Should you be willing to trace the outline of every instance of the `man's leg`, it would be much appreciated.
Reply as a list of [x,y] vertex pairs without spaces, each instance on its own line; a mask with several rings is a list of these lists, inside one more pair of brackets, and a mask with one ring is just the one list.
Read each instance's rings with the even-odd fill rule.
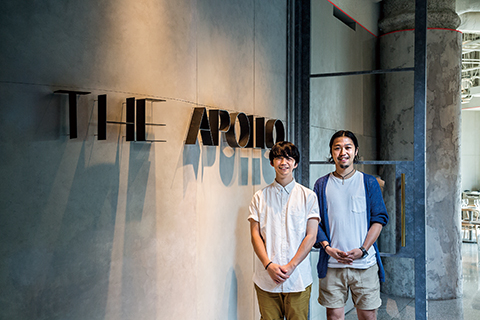
[[376,320],[376,310],[365,310],[357,309],[357,315],[359,320]]
[[358,320],[376,320],[376,310],[381,306],[380,289],[380,284],[378,274],[378,266],[375,265],[365,270],[351,270],[351,273],[354,279],[351,284],[350,288],[352,293],[352,297],[357,311]]
[[279,319],[283,320],[285,311],[284,308],[284,299],[281,293],[272,293],[264,291],[254,284],[256,290],[259,307],[261,316],[261,320],[279,320]]
[[344,316],[345,312],[344,311],[344,307],[340,308],[327,308],[327,320],[344,320]]
[[289,293],[285,294],[285,312],[286,320],[308,320],[309,304],[310,297],[311,293],[311,289],[312,285],[310,285],[302,292]]
[[319,295],[318,302],[327,309],[327,319],[330,320],[344,319],[344,307],[348,298],[348,285],[346,276],[349,268],[328,268],[326,277],[322,279],[319,279]]

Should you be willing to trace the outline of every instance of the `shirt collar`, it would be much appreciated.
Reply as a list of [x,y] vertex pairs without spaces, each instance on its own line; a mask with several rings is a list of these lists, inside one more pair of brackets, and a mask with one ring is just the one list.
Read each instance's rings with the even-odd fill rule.
[[278,191],[280,191],[284,190],[288,193],[286,194],[290,194],[294,187],[295,187],[296,181],[294,177],[293,180],[288,184],[284,187],[275,180],[274,179],[274,184]]

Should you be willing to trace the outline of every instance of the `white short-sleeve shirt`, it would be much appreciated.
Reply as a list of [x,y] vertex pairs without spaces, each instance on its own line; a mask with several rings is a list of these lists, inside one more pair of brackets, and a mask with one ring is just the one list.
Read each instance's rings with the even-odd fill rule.
[[[259,222],[261,235],[264,240],[267,254],[272,262],[281,265],[286,265],[293,258],[306,235],[307,220],[313,218],[320,219],[317,197],[313,191],[293,181],[284,187],[275,181],[254,195],[249,208],[250,214],[247,218]],[[297,267],[287,280],[281,284],[276,284],[271,278],[258,257],[255,264],[254,283],[263,290],[269,292],[300,292],[313,282],[311,273],[310,256],[309,254]]]

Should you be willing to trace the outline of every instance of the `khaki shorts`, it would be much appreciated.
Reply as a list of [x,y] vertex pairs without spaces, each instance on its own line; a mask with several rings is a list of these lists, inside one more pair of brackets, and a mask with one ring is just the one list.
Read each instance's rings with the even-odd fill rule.
[[381,307],[380,290],[380,285],[378,273],[378,265],[377,264],[367,269],[339,268],[328,268],[327,274],[325,278],[319,280],[319,295],[318,302],[323,306],[327,308],[341,308],[345,306],[348,298],[348,291],[352,291],[352,299],[356,308],[363,310],[373,310]]
[[308,320],[309,303],[312,285],[309,285],[303,292],[283,293],[272,293],[264,291],[255,285],[261,317],[261,320],[283,320],[285,316],[289,320]]

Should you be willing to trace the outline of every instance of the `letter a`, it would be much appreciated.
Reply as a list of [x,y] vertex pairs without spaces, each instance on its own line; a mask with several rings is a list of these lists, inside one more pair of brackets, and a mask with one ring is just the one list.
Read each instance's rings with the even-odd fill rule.
[[198,134],[199,130],[201,132],[202,140],[203,144],[211,146],[214,145],[208,117],[206,112],[206,108],[195,108],[192,116],[185,144],[196,144]]

